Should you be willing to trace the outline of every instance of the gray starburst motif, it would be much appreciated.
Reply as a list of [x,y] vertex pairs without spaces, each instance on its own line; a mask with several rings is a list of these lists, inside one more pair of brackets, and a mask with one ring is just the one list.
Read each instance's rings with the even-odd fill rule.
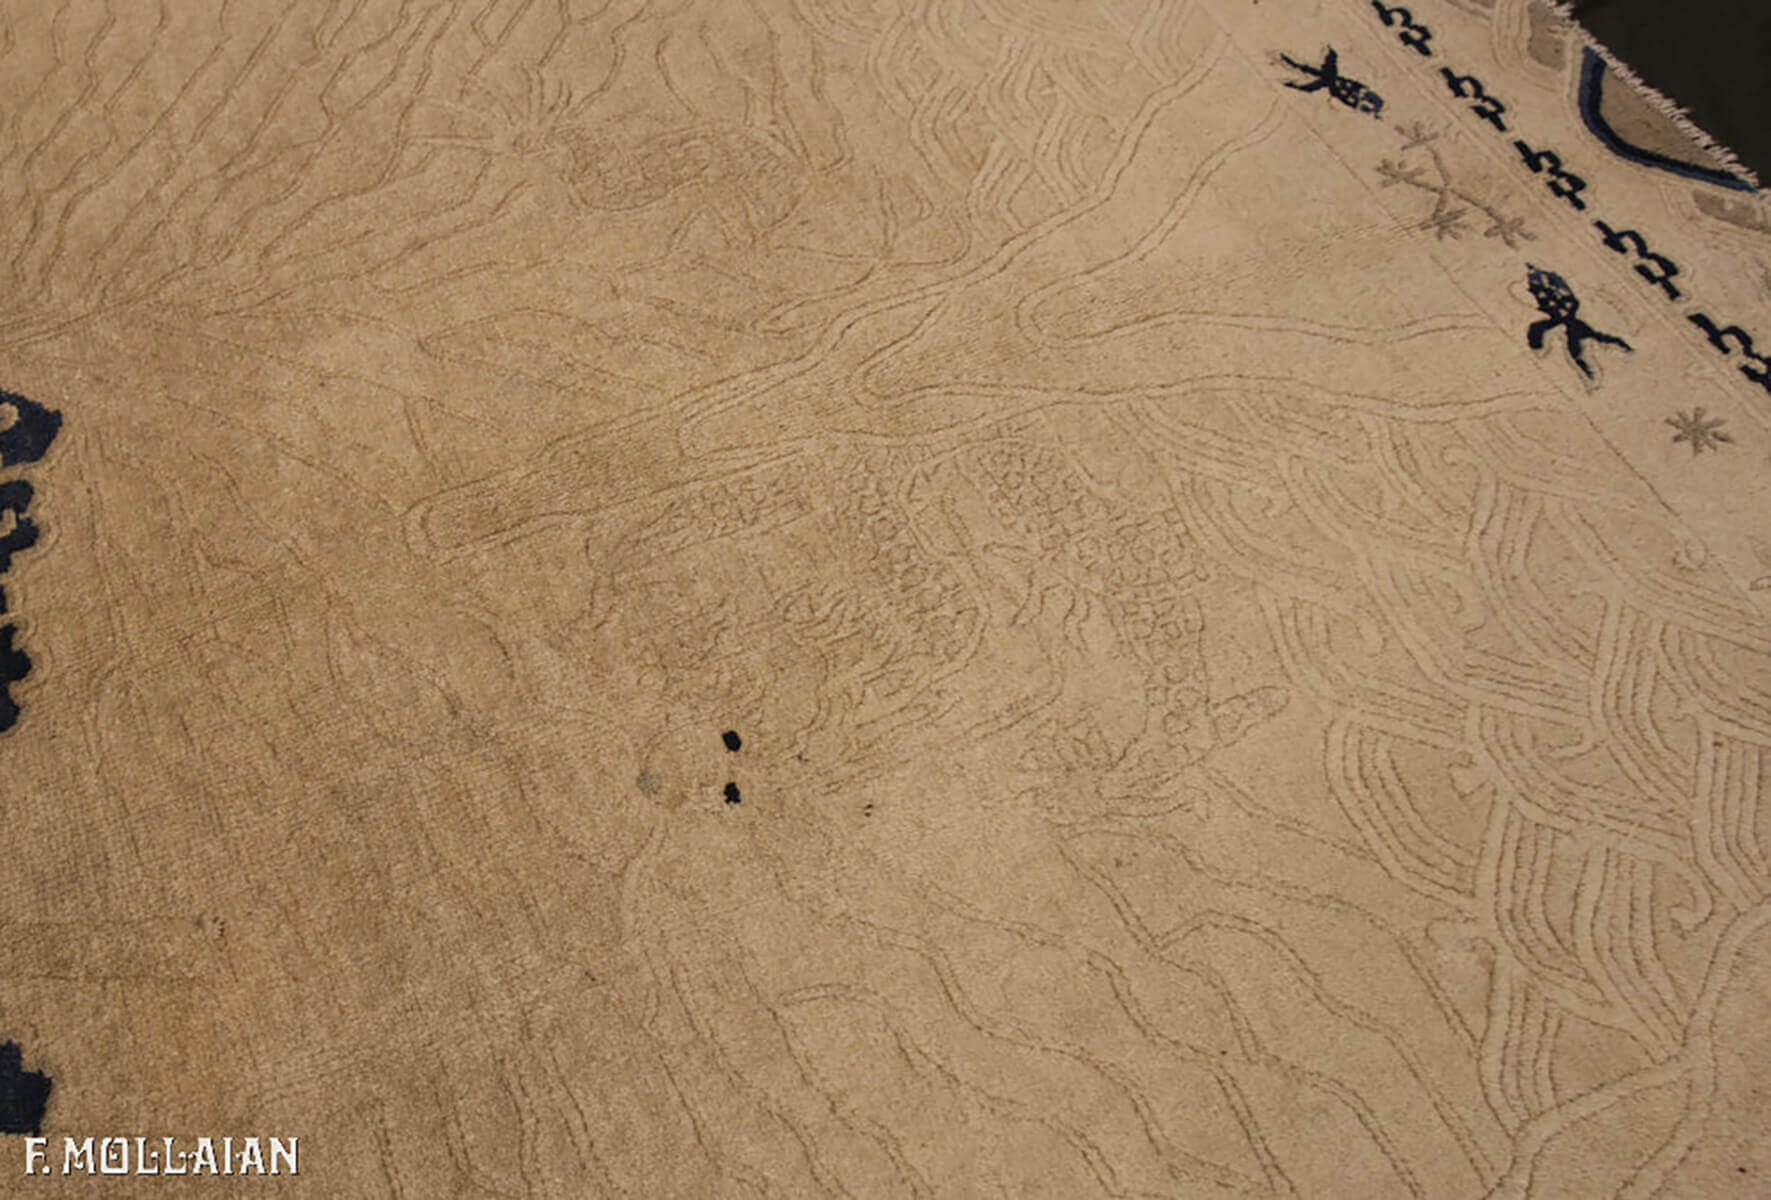
[[1463,221],[1468,212],[1466,208],[1454,208],[1447,204],[1443,196],[1434,210],[1421,224],[1418,228],[1434,231],[1438,239],[1460,236],[1465,227]]
[[1425,181],[1425,168],[1418,166],[1409,166],[1386,158],[1381,161],[1377,170],[1382,179],[1380,186],[1388,187],[1400,183],[1425,188],[1432,187]]
[[[1439,240],[1461,237],[1469,228],[1465,219],[1477,213],[1488,222],[1483,229],[1484,237],[1501,239],[1509,248],[1517,248],[1521,241],[1535,240],[1520,218],[1508,216],[1476,196],[1460,188],[1437,147],[1427,144],[1426,149],[1436,181],[1429,178],[1427,166],[1388,158],[1381,159],[1376,169],[1382,187],[1402,185],[1431,194],[1435,200],[1433,210],[1414,228],[1433,232]],[[1439,135],[1422,130],[1418,125],[1413,127],[1404,150],[1430,141]]]
[[1705,418],[1705,409],[1698,405],[1689,413],[1679,412],[1673,417],[1666,419],[1666,423],[1677,431],[1672,439],[1674,443],[1689,442],[1694,456],[1705,450],[1718,450],[1721,444],[1734,442],[1732,436],[1720,428],[1725,422],[1724,418]]
[[1427,129],[1420,121],[1415,121],[1406,126],[1402,127],[1400,131],[1404,139],[1401,149],[1405,152],[1425,145],[1439,138],[1439,131]]
[[1515,217],[1507,217],[1489,214],[1490,218],[1490,225],[1485,231],[1485,237],[1498,237],[1510,248],[1517,248],[1520,240],[1535,240],[1533,235],[1524,228],[1522,219]]

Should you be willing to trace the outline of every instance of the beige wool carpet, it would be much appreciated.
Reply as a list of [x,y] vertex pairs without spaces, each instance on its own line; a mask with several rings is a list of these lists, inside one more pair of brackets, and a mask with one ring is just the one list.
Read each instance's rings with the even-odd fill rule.
[[[1735,163],[1639,92],[1554,11],[1518,0],[338,0],[50,0],[0,14],[1,711],[0,1174],[8,1194],[468,1197],[1691,1197],[1771,1194],[1771,210]],[[166,1177],[65,1173],[64,1138],[299,1138],[298,1174]]]

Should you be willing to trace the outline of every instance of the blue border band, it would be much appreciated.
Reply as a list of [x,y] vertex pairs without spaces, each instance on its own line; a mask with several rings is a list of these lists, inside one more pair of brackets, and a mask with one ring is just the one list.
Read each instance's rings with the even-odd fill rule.
[[1588,129],[1613,153],[1630,161],[1735,190],[1751,192],[1756,190],[1751,183],[1731,173],[1678,160],[1634,145],[1624,140],[1606,121],[1601,110],[1603,84],[1606,71],[1604,60],[1589,46],[1584,48],[1579,98],[1581,116]]

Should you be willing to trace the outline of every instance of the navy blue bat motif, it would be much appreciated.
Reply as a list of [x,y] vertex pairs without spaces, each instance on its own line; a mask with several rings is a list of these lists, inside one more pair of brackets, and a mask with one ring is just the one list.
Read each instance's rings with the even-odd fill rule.
[[1312,92],[1326,89],[1332,99],[1350,108],[1376,117],[1382,111],[1383,98],[1361,82],[1339,73],[1337,52],[1330,46],[1320,67],[1297,61],[1288,55],[1281,55],[1282,60],[1289,66],[1307,76],[1308,82],[1286,81],[1286,86],[1304,92]]
[[1586,376],[1593,377],[1594,371],[1584,357],[1583,347],[1589,341],[1618,346],[1633,353],[1633,348],[1623,338],[1600,331],[1578,317],[1580,302],[1564,279],[1557,274],[1528,263],[1528,287],[1539,310],[1545,316],[1527,329],[1528,344],[1532,350],[1542,349],[1547,333],[1558,327],[1564,329],[1569,355]]

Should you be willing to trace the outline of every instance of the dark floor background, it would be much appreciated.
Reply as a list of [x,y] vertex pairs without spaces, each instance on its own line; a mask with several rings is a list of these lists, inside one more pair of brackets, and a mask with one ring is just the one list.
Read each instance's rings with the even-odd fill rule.
[[1649,84],[1684,108],[1700,128],[1734,151],[1771,189],[1771,0],[1576,0],[1572,7],[1582,25]]

